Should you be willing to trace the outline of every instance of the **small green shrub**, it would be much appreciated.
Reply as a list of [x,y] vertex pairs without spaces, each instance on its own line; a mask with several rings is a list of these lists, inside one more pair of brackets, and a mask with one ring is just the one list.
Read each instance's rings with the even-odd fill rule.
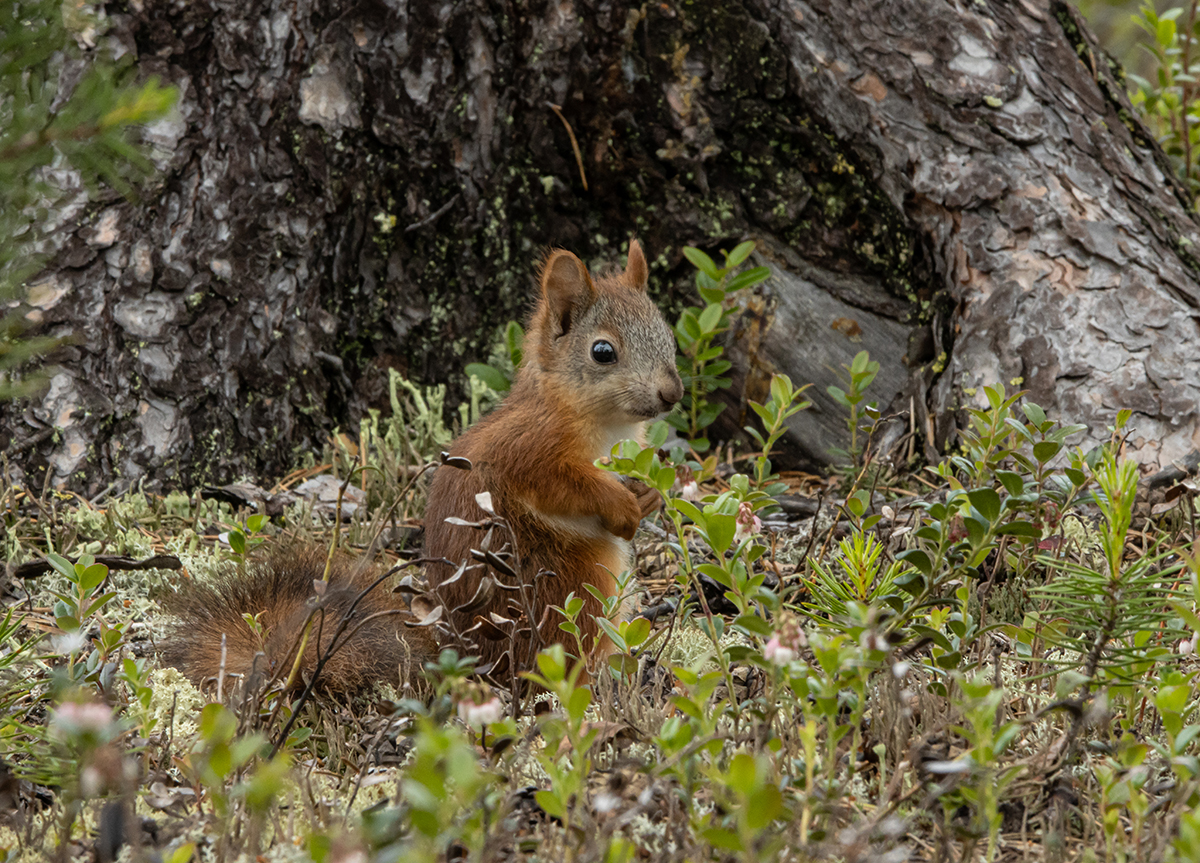
[[677,362],[684,386],[684,399],[668,417],[668,422],[685,436],[696,453],[704,453],[711,445],[703,433],[722,411],[725,405],[709,403],[707,396],[719,389],[729,388],[731,380],[724,376],[733,364],[724,357],[724,348],[713,341],[728,329],[731,295],[762,282],[771,274],[767,267],[756,267],[734,274],[755,248],[754,241],[745,241],[729,252],[721,251],[726,263],[719,267],[705,252],[693,247],[684,248],[684,254],[697,269],[696,286],[704,306],[685,307],[673,329],[680,352]]

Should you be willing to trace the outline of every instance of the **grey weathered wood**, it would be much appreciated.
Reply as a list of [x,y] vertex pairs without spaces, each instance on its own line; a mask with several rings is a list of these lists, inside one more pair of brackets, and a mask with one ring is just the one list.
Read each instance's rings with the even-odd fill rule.
[[[780,302],[756,360],[800,380],[821,379],[821,368],[850,349],[827,323],[838,316],[858,319],[864,343],[884,365],[877,391],[883,405],[903,412],[912,398],[931,457],[952,441],[957,408],[984,404],[983,385],[1018,381],[1054,418],[1088,424],[1092,441],[1107,439],[1106,427],[1121,407],[1134,410],[1133,456],[1149,464],[1165,464],[1200,444],[1197,422],[1200,397],[1200,291],[1197,286],[1197,229],[1160,150],[1149,141],[1105,60],[1073,11],[1063,4],[1025,1],[987,4],[765,2],[758,8],[790,60],[789,84],[869,172],[872,181],[917,232],[931,259],[934,290],[953,299],[954,306],[931,314],[932,330],[906,342],[899,332],[869,299],[849,300],[855,310]],[[819,418],[802,416],[794,424],[794,442],[807,455],[820,458],[821,436],[834,430]],[[915,363],[907,386],[900,383],[895,362],[906,352]],[[792,290],[798,298],[812,295],[802,281]]]
[[[1051,415],[1088,424],[1096,440],[1119,407],[1135,409],[1133,449],[1144,462],[1164,465],[1196,444],[1200,377],[1196,226],[1096,46],[1067,6],[1031,0],[972,3],[715,0],[711,2],[314,2],[310,0],[172,3],[151,1],[110,9],[117,44],[184,91],[179,113],[152,130],[165,170],[140,204],[107,201],[77,214],[58,257],[31,292],[29,316],[48,332],[72,336],[48,391],[28,404],[0,408],[0,445],[29,478],[100,490],[113,480],[192,484],[281,471],[385,398],[388,367],[427,382],[459,380],[463,363],[484,358],[499,325],[522,312],[541,248],[563,244],[593,262],[615,259],[628,234],[638,233],[654,262],[652,278],[677,303],[689,287],[683,244],[717,248],[751,235],[775,268],[776,302],[751,302],[738,358],[743,398],[756,396],[771,369],[787,370],[799,384],[843,362],[858,346],[830,327],[829,315],[854,320],[884,370],[875,392],[893,410],[914,405],[930,452],[948,444],[970,389],[1020,376]],[[788,451],[819,460],[836,439],[837,419],[828,411],[799,420]],[[586,192],[566,129],[547,104],[559,105],[580,144]]]

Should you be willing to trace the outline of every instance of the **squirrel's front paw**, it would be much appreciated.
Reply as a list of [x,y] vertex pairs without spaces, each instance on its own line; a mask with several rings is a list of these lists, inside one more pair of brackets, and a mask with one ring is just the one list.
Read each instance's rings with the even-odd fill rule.
[[625,491],[613,512],[602,515],[602,521],[604,528],[614,535],[626,540],[632,540],[642,517],[641,504],[633,492]]
[[634,495],[638,504],[640,517],[645,518],[657,512],[662,504],[661,494],[655,489],[638,480],[632,479],[626,479],[625,485]]

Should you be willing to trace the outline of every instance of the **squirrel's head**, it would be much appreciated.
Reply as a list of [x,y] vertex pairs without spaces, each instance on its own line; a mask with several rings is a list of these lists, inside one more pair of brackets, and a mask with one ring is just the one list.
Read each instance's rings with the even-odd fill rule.
[[527,337],[526,360],[533,372],[562,390],[588,417],[593,417],[602,425],[626,425],[650,419],[670,409],[683,398],[683,385],[675,365],[675,342],[672,332],[646,292],[648,268],[638,241],[631,239],[626,269],[618,274],[593,280],[580,258],[562,249],[551,252],[542,269],[540,294]]

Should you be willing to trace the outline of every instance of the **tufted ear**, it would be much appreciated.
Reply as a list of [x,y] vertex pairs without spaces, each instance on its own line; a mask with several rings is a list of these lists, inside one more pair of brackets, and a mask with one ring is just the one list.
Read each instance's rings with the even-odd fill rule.
[[577,256],[565,250],[556,250],[548,256],[543,267],[541,278],[541,311],[546,315],[543,319],[547,332],[555,338],[567,334],[579,313],[589,307],[596,299],[596,289],[584,264]]
[[627,284],[639,290],[645,291],[648,283],[648,266],[639,243],[636,239],[630,239],[627,265],[624,274],[624,278]]

